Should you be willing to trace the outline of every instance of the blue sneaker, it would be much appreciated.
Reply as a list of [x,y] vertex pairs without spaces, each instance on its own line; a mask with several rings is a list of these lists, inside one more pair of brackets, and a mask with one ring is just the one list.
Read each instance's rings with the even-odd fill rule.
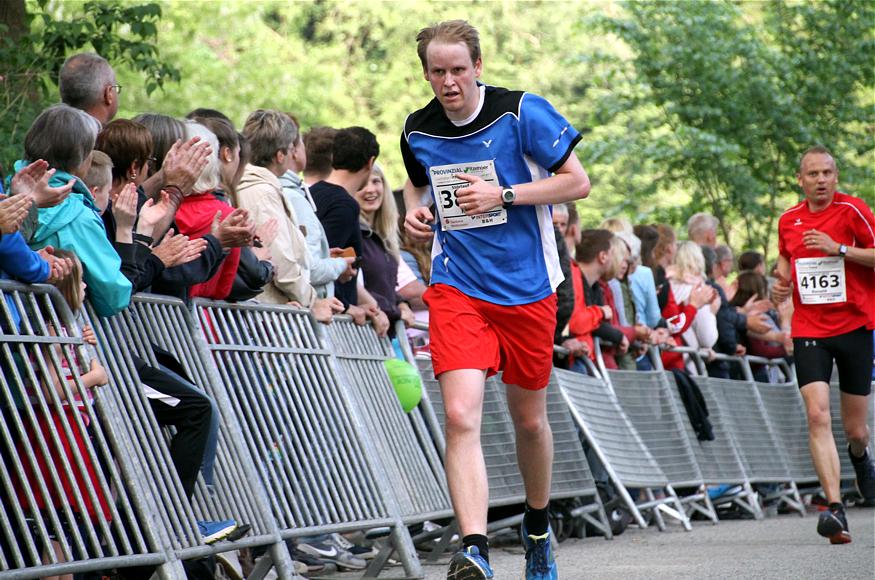
[[469,546],[468,548],[457,552],[453,557],[450,562],[447,575],[447,580],[483,580],[492,579],[494,575],[493,571],[487,561],[480,555],[479,550],[476,546]]
[[558,580],[558,572],[552,549],[551,538],[552,533],[549,527],[547,533],[541,536],[529,535],[523,523],[522,530],[522,536],[523,544],[526,550],[526,580]]
[[214,521],[198,521],[197,524],[205,544],[210,544],[227,537],[237,528],[237,522],[231,518],[230,520]]

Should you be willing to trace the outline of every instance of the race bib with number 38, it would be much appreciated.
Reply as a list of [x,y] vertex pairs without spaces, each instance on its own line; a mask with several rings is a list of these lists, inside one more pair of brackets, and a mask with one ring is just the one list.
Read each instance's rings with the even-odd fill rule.
[[499,185],[493,159],[492,160],[455,164],[430,167],[429,171],[435,196],[436,206],[441,226],[445,230],[459,230],[492,226],[507,223],[507,211],[502,207],[480,214],[468,215],[459,207],[455,191],[470,184],[455,177],[458,173],[474,175],[493,185]]
[[796,284],[802,304],[833,304],[847,301],[844,258],[836,255],[835,257],[801,258],[795,260],[796,274]]

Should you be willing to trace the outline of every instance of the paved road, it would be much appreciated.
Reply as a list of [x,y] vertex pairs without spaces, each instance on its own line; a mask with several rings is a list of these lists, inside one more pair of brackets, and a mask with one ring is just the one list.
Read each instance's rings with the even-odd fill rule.
[[[771,580],[875,580],[875,509],[855,508],[848,511],[853,543],[834,547],[815,533],[816,513],[802,518],[790,515],[768,518],[763,521],[722,521],[717,526],[697,521],[689,534],[674,526],[661,533],[654,528],[643,530],[631,528],[611,542],[596,538],[581,540],[570,539],[561,544],[558,556],[561,580],[716,580],[720,579]],[[493,551],[491,558],[498,580],[515,580],[523,578],[523,558],[519,550],[510,548]],[[444,580],[446,566],[425,566],[427,580]]]

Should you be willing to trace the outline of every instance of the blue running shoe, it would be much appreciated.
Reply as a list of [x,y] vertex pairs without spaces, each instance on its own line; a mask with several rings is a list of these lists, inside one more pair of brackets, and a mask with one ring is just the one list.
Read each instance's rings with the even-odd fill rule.
[[487,561],[480,555],[479,550],[476,546],[469,546],[468,548],[458,551],[453,557],[450,562],[447,575],[447,580],[485,580],[492,579],[494,575],[493,571]]
[[236,520],[230,519],[219,521],[198,521],[197,524],[205,544],[210,544],[215,542],[228,536],[238,528]]
[[526,550],[526,580],[558,580],[558,569],[554,558],[551,541],[552,532],[549,528],[546,534],[541,536],[529,535],[523,523],[522,531],[523,544]]

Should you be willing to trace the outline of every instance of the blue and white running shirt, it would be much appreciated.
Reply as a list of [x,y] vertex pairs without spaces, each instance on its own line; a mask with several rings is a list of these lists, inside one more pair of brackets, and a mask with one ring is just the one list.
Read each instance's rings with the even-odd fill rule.
[[[432,185],[429,175],[429,168],[460,163],[493,162],[500,186],[508,187],[545,178],[564,164],[581,138],[580,133],[541,96],[486,85],[479,113],[471,123],[457,127],[447,117],[437,99],[408,116],[401,139],[401,148],[408,175],[414,186]],[[528,304],[548,297],[562,280],[549,205],[514,205],[507,209],[507,223],[470,229],[446,230],[436,218],[432,258],[431,283],[443,283],[454,287],[469,296],[502,305]]]

